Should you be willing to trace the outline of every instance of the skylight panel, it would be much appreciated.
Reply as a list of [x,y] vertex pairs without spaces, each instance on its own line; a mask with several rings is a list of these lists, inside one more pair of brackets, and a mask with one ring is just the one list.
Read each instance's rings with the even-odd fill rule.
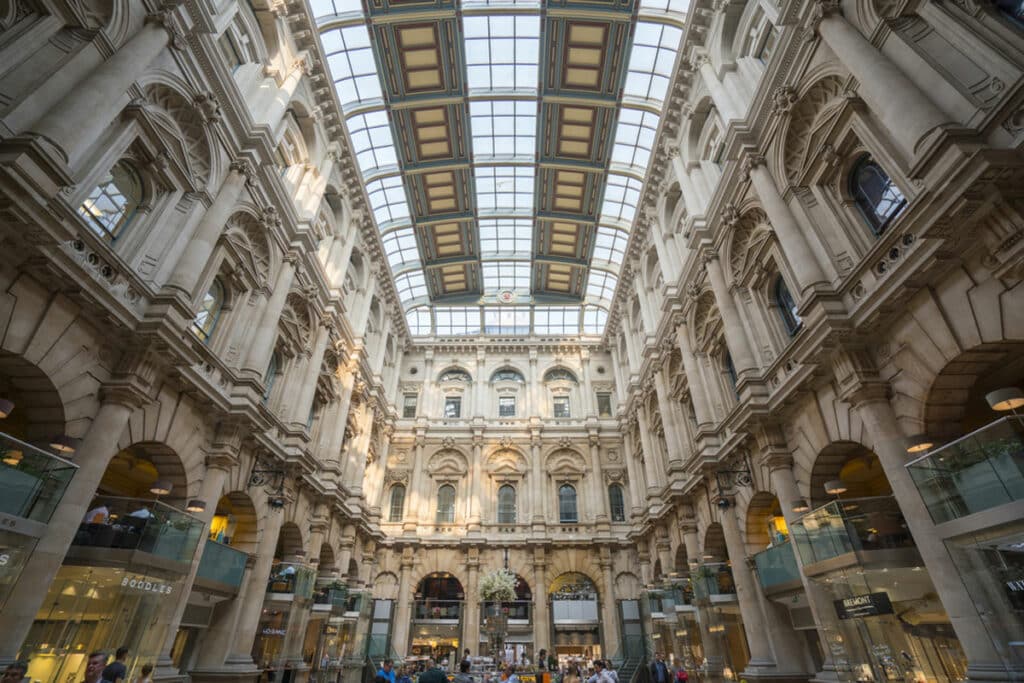
[[357,114],[346,119],[354,153],[364,178],[378,170],[397,167],[398,161],[387,113],[382,110]]
[[533,209],[535,170],[531,167],[499,166],[477,166],[475,170],[478,209],[482,212],[511,213],[531,213]]
[[611,301],[614,293],[617,282],[617,278],[610,272],[591,268],[589,276],[586,294],[588,298]]
[[538,72],[540,19],[539,15],[484,15],[484,16],[463,16],[463,29],[465,37],[468,88],[472,90],[526,90],[536,91],[538,87]]
[[640,5],[641,11],[647,10],[661,12],[680,14],[684,14],[688,11],[690,4],[690,0],[641,0]]
[[429,336],[431,333],[431,312],[429,307],[424,306],[420,306],[411,310],[406,313],[406,318],[410,331],[413,336]]
[[630,55],[624,92],[626,96],[663,102],[669,85],[676,56],[683,30],[673,26],[648,22],[638,22],[635,31],[633,45]]
[[427,290],[424,277],[422,271],[417,271],[406,273],[395,278],[395,284],[400,299],[403,305],[417,298],[427,296]]
[[404,186],[401,176],[389,176],[366,183],[366,188],[370,204],[379,227],[393,221],[409,222],[410,218]]
[[358,104],[382,99],[382,90],[370,42],[368,31],[364,23],[325,31],[321,35],[327,61],[342,108],[347,110]]
[[659,119],[655,114],[645,111],[624,107],[620,109],[616,133],[615,142],[612,153],[612,162],[627,165],[638,171],[642,174],[646,173],[647,167],[655,141]]
[[480,307],[435,307],[436,335],[441,336],[475,335],[480,333]]
[[481,255],[485,257],[510,257],[519,256],[528,259],[531,253],[533,223],[531,219],[510,219],[482,219],[478,221]]
[[605,308],[596,306],[585,306],[583,314],[583,328],[584,334],[592,334],[599,335],[603,334],[606,324],[608,316],[608,312]]
[[463,9],[494,7],[530,7],[539,8],[541,4],[540,0],[462,0],[461,4]]
[[476,160],[491,158],[535,158],[536,122],[537,100],[487,100],[470,102],[470,108],[473,154]]
[[314,17],[318,19],[322,17],[326,17],[336,15],[341,15],[356,12],[362,13],[362,4],[360,0],[310,0],[310,4]]
[[593,258],[606,261],[616,265],[622,265],[628,240],[628,233],[622,230],[608,226],[599,226],[597,230]]
[[403,228],[385,234],[382,239],[385,252],[392,270],[396,271],[400,266],[411,264],[419,265],[419,256],[415,236],[412,228]]
[[531,267],[529,262],[507,261],[499,261],[495,262],[486,262],[482,263],[483,285],[485,292],[492,293],[507,290],[529,290],[530,284]]
[[528,335],[530,331],[530,306],[503,306],[501,307],[484,307],[484,333],[490,335]]
[[580,331],[580,306],[541,307],[534,307],[534,333],[542,335],[577,335]]
[[620,174],[610,173],[608,175],[600,218],[600,222],[619,222],[631,226],[640,197],[643,184],[634,178]]

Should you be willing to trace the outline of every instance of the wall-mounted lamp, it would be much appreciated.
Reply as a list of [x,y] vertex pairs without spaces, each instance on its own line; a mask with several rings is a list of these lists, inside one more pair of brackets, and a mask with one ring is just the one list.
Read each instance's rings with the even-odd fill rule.
[[801,498],[793,502],[792,507],[792,512],[800,514],[805,513],[810,510],[810,506],[805,499]]
[[193,499],[189,500],[186,506],[186,511],[193,513],[200,513],[205,512],[206,508],[206,502],[200,499]]
[[907,442],[906,450],[908,454],[916,454],[925,452],[934,447],[935,443],[932,438],[925,434],[918,434],[908,437]]
[[49,445],[53,450],[65,455],[73,454],[76,450],[81,440],[70,437],[64,434],[54,436],[50,441]]
[[12,412],[15,406],[14,402],[8,399],[0,398],[0,419],[5,418]]
[[992,409],[1001,412],[1006,411],[1010,411],[1016,414],[1016,409],[1024,407],[1024,390],[1018,387],[1005,387],[986,394],[986,400]]

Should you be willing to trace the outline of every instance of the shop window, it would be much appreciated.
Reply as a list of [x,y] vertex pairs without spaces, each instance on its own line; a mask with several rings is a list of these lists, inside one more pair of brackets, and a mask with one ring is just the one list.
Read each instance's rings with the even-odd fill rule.
[[600,417],[612,417],[611,394],[603,392],[596,394],[598,411]]
[[498,491],[498,524],[514,524],[516,521],[516,489],[511,485],[505,484],[500,487]]
[[403,418],[415,418],[416,416],[418,398],[416,394],[405,394],[403,398]]
[[209,341],[218,322],[224,303],[224,289],[218,277],[213,282],[210,288],[204,296],[199,309],[191,326],[192,332],[205,343]]
[[280,355],[276,352],[272,355],[264,377],[265,390],[262,398],[264,404],[268,401],[280,370]]
[[791,337],[801,328],[802,321],[799,315],[797,306],[782,276],[778,275],[775,281],[774,292],[774,297],[787,332]]
[[516,398],[513,396],[500,396],[498,400],[498,411],[499,417],[515,417],[516,413]]
[[406,490],[404,485],[398,484],[391,488],[389,516],[389,522],[398,522],[402,521],[404,514],[404,505]]
[[142,180],[138,172],[127,162],[119,161],[110,170],[106,176],[92,191],[79,208],[79,213],[86,218],[94,232],[100,236],[112,240],[117,238],[136,216],[143,197],[143,189]]
[[564,484],[559,489],[559,519],[560,523],[578,523],[577,500],[577,491],[572,485]]
[[436,519],[437,523],[453,523],[455,516],[455,487],[449,484],[445,484],[439,488],[437,496],[437,508]]
[[570,411],[569,396],[555,396],[553,399],[553,414],[555,418],[570,418],[571,416]]
[[461,397],[455,396],[449,396],[445,398],[444,417],[447,419],[455,419],[461,417]]
[[608,489],[609,502],[611,521],[616,522],[625,522],[625,510],[623,490],[619,484],[611,484]]
[[894,218],[900,214],[906,205],[906,198],[888,175],[870,156],[866,155],[859,160],[850,175],[849,190],[858,208],[874,234],[881,235],[887,228]]

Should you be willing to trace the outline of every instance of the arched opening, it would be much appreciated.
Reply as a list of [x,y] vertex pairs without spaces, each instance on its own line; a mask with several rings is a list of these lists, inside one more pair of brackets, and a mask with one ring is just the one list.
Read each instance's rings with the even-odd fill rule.
[[[859,443],[846,441],[831,443],[823,449],[815,461],[811,474],[810,491],[812,508],[817,508],[837,498],[851,499],[856,498],[867,498],[891,495],[891,488],[877,455]],[[838,481],[843,483],[842,491],[833,488],[833,493],[826,492],[826,487],[829,483]]]
[[499,524],[515,524],[517,515],[517,501],[516,490],[514,486],[510,484],[504,484],[498,490],[498,505],[497,516]]
[[438,489],[437,498],[436,521],[439,524],[450,524],[455,522],[455,512],[456,490],[452,484],[443,484]]
[[578,523],[577,494],[576,489],[570,484],[567,483],[560,486],[558,494],[559,512],[559,522],[565,524]]
[[393,522],[399,522],[403,520],[406,494],[406,489],[404,485],[400,484],[395,484],[391,489],[390,496],[388,521]]
[[875,235],[881,235],[903,210],[907,202],[903,194],[882,167],[867,154],[860,158],[851,171],[849,177],[849,191],[864,220]]
[[462,583],[448,572],[435,572],[423,577],[417,584],[414,597],[410,644],[410,654],[423,657],[433,657],[438,663],[447,658],[451,663],[457,660],[461,639],[461,622],[463,605],[466,598]]
[[781,503],[775,495],[761,490],[753,496],[747,506],[746,523],[746,542],[748,554],[753,554],[770,547],[785,543],[789,536],[789,530],[782,513]]
[[258,521],[255,507],[247,492],[234,491],[221,497],[217,503],[211,523],[209,540],[232,547],[247,553],[255,553],[258,546]]
[[623,487],[619,484],[613,483],[608,486],[609,506],[610,514],[612,522],[626,522]]
[[593,580],[585,574],[578,572],[566,572],[556,577],[549,586],[548,592],[551,603],[551,614],[554,630],[553,649],[561,667],[567,665],[570,661],[597,658],[602,657],[602,652],[599,634],[599,591]]

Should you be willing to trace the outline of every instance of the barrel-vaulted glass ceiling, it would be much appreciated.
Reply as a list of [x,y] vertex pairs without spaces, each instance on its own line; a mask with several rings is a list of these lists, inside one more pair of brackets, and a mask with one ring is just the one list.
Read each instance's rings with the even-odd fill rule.
[[352,145],[411,333],[415,336],[502,335],[601,335],[636,212],[682,34],[688,0],[365,0],[310,0]]

